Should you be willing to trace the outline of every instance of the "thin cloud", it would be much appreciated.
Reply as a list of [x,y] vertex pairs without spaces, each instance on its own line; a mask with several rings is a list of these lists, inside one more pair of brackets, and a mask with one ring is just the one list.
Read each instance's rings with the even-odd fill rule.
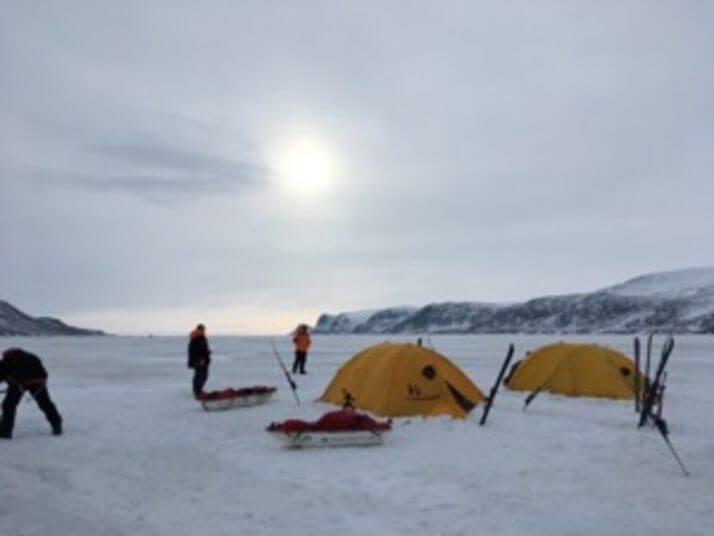
[[188,151],[180,148],[172,148],[148,144],[142,145],[96,145],[88,147],[88,153],[100,156],[106,163],[107,169],[121,169],[127,171],[115,174],[109,174],[95,178],[83,177],[74,180],[75,185],[91,189],[107,191],[118,191],[143,196],[175,196],[205,194],[216,194],[240,190],[257,188],[266,182],[268,171],[266,167],[247,162],[241,162],[217,156]]
[[236,180],[223,177],[209,177],[204,175],[199,177],[189,176],[180,177],[161,175],[127,175],[99,178],[78,178],[73,181],[75,185],[88,189],[111,192],[123,192],[143,196],[177,196],[201,194],[214,194],[236,190],[248,184],[252,185],[252,181],[238,179]]
[[180,148],[171,148],[152,145],[100,145],[88,147],[89,152],[108,157],[125,164],[143,167],[173,169],[184,172],[202,173],[212,175],[219,175],[236,177],[245,182],[258,182],[266,170],[262,167],[221,157],[196,153]]

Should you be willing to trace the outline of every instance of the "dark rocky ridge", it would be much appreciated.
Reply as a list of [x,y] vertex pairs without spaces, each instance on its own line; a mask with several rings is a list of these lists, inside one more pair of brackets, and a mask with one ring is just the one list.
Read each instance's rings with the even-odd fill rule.
[[85,329],[67,325],[58,319],[50,317],[32,317],[21,311],[9,303],[4,301],[0,300],[0,336],[73,335],[105,335],[105,333],[99,330]]

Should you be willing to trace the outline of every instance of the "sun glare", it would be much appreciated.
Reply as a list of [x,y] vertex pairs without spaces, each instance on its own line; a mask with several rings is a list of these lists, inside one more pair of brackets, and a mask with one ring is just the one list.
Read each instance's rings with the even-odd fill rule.
[[334,159],[329,150],[324,145],[312,140],[302,140],[290,143],[280,157],[278,164],[278,170],[281,181],[285,187],[293,193],[306,196],[316,195],[328,190],[335,177],[335,164]]

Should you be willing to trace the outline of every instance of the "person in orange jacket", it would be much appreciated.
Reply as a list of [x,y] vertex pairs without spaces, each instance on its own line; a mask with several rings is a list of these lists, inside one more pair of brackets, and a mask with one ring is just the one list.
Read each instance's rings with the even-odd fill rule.
[[299,372],[301,374],[306,374],[305,367],[308,350],[311,344],[311,340],[307,325],[301,323],[297,328],[292,339],[295,349],[295,356],[292,368],[293,375]]

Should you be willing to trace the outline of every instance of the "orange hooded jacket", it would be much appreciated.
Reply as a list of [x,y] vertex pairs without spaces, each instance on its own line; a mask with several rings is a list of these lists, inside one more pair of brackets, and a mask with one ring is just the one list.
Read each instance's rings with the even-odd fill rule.
[[301,351],[306,353],[309,348],[311,343],[311,339],[309,333],[305,330],[298,330],[295,334],[293,338],[293,342],[296,350]]

